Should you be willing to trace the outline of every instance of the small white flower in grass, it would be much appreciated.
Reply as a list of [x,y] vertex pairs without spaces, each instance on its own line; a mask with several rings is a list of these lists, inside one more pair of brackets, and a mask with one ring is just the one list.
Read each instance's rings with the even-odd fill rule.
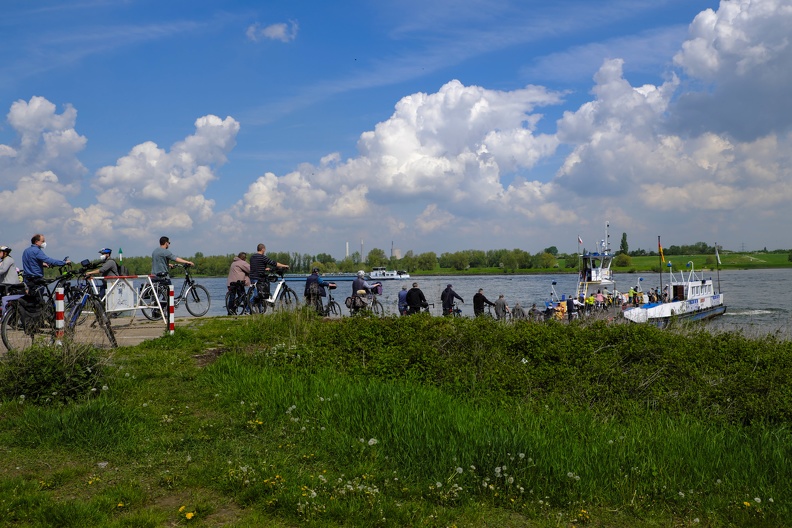
[[148,403],[143,403],[142,405],[143,407],[147,407],[148,405]]
[[574,473],[572,472],[568,472],[567,475],[568,478],[574,478]]
[[128,371],[126,374],[125,372],[125,377],[130,377],[130,373]]
[[105,391],[109,390],[109,387],[107,385],[103,385],[102,390]]
[[52,396],[56,396],[58,394],[56,390],[55,392],[52,392]]
[[458,474],[462,474],[463,472],[463,468],[459,467],[458,468],[457,466],[456,471]]
[[96,392],[97,390],[94,386],[92,389],[91,387],[91,392]]
[[759,503],[761,503],[761,498],[757,497],[756,496],[753,500],[758,504]]
[[98,462],[97,465],[98,467],[103,469],[107,467],[108,463],[109,462],[102,461],[104,462]]
[[509,478],[508,476],[507,483],[509,484],[513,484],[514,480],[514,478],[510,476]]
[[528,362],[529,361],[525,358],[521,358],[523,359],[521,360],[523,364],[527,364]]
[[376,445],[378,442],[376,438],[371,438],[370,440],[369,438],[368,445],[371,446]]
[[523,453],[519,453],[518,455],[520,459],[524,459],[525,458],[525,454]]
[[681,498],[684,498],[685,497],[685,493],[683,491],[679,491],[678,494]]
[[694,524],[698,524],[700,522],[699,518],[694,518],[693,521]]
[[435,483],[435,485],[437,488],[441,488],[442,487],[442,483],[438,481],[438,482]]
[[769,504],[770,503],[773,503],[774,501],[774,500],[772,497],[768,499]]
[[574,477],[576,481],[579,481],[581,477],[579,475],[575,475],[575,477]]
[[721,479],[717,479],[716,481],[716,485],[721,485],[722,482]]

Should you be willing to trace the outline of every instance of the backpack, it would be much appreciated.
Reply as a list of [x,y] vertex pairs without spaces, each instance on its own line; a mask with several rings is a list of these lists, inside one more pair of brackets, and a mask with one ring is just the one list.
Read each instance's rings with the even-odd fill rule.
[[118,267],[119,275],[122,276],[129,276],[130,274],[129,270],[128,269],[125,265],[119,263]]
[[34,295],[25,294],[16,301],[16,303],[20,321],[26,326],[40,318],[43,310],[43,306]]
[[314,300],[320,297],[322,293],[322,289],[317,282],[312,282],[308,288],[308,298]]

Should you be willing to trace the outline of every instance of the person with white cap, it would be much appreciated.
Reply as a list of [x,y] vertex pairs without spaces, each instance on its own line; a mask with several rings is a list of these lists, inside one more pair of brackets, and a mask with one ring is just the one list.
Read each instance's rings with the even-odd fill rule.
[[11,251],[10,247],[3,245],[0,248],[0,296],[4,296],[8,291],[9,286],[21,284],[20,283],[17,270],[14,260],[10,255]]

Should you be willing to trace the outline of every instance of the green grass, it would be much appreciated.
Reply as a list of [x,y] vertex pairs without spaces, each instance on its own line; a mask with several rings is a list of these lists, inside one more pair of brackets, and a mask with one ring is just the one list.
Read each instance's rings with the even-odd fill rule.
[[[102,360],[102,387],[68,403],[24,401],[9,377],[0,412],[0,526],[485,526],[781,526],[789,523],[791,482],[792,344],[772,337],[750,339],[739,334],[710,334],[696,327],[672,333],[635,325],[500,324],[495,321],[423,317],[327,321],[301,313],[239,319],[211,318],[177,330],[176,335],[119,350]],[[0,377],[14,367],[18,376],[24,373],[13,360],[0,365]]]

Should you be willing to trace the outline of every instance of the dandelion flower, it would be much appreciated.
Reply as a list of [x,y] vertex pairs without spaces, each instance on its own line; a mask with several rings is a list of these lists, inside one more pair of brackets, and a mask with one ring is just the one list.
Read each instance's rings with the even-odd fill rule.
[[178,511],[181,513],[182,512],[185,510],[186,506],[181,506]]
[[186,519],[190,520],[191,519],[194,517],[194,513],[193,512],[189,512],[185,514]]

